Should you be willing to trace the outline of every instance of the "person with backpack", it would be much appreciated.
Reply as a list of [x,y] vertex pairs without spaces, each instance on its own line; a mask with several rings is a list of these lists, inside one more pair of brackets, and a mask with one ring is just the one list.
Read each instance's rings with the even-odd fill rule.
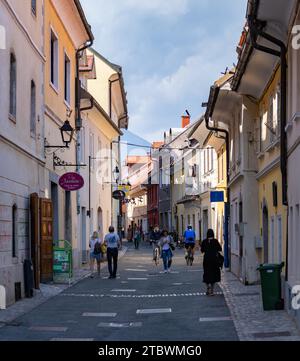
[[121,249],[121,244],[120,239],[113,226],[109,226],[109,233],[105,236],[104,241],[107,247],[107,257],[108,267],[109,275],[110,273],[109,279],[115,279],[117,274],[118,252],[119,249]]
[[222,248],[220,244],[216,238],[215,240],[214,232],[211,228],[207,232],[207,239],[204,240],[201,245],[201,251],[204,255],[203,266],[204,270],[203,281],[207,286],[207,290],[206,295],[210,296],[214,296],[214,284],[221,281],[221,275],[222,261],[223,257],[220,252],[222,252]]
[[102,253],[102,243],[100,239],[99,240],[99,235],[97,231],[95,231],[92,236],[89,242],[90,252],[90,264],[91,278],[95,277],[94,276],[94,264],[96,259],[97,265],[97,272],[99,277],[100,275],[100,268]]

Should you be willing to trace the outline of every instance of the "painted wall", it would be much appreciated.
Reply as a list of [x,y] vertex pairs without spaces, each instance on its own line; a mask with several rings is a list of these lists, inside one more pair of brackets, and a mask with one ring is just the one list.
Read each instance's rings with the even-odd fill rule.
[[[8,305],[15,303],[15,283],[20,283],[22,296],[24,296],[24,290],[23,261],[29,257],[29,197],[31,193],[35,192],[44,197],[44,176],[43,169],[44,165],[43,144],[44,130],[43,99],[43,74],[44,68],[43,45],[43,15],[42,11],[43,1],[37,2],[37,13],[35,17],[31,12],[31,2],[27,0],[21,2],[17,0],[7,1],[0,1],[0,24],[4,26],[6,35],[5,48],[0,50],[0,127],[1,131],[0,140],[0,272],[0,282],[6,289],[7,297],[6,301]],[[16,118],[9,117],[9,91],[10,69],[10,56],[12,52],[16,58],[17,78],[17,97]],[[30,133],[30,96],[32,79],[36,87],[36,116],[35,123],[36,129],[35,133]],[[15,225],[16,249],[16,254],[13,258],[12,247],[13,215],[13,205],[16,205],[16,221]]]

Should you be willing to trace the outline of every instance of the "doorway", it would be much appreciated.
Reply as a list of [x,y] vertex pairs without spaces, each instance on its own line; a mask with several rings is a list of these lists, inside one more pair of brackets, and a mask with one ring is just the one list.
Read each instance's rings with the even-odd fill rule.
[[58,185],[55,183],[51,182],[51,196],[53,211],[53,237],[54,241],[60,240],[59,239],[59,214],[58,195]]
[[269,225],[268,212],[268,208],[265,206],[264,205],[263,212],[263,237],[264,255],[264,263],[268,263],[269,257]]
[[206,209],[207,210],[203,210],[203,238],[204,240],[207,236],[208,226],[208,210]]
[[71,204],[71,193],[70,191],[66,191],[65,194],[65,240],[72,244],[72,220],[71,211],[72,213]]

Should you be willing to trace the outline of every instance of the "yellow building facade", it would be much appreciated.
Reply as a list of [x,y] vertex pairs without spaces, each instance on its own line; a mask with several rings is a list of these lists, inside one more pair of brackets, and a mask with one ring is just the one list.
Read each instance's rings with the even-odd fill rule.
[[[44,24],[44,50],[46,61],[44,75],[44,96],[45,128],[46,184],[46,196],[52,203],[52,237],[54,241],[63,239],[69,241],[73,250],[73,264],[76,269],[80,266],[80,244],[77,219],[77,213],[79,206],[77,192],[64,191],[59,185],[59,177],[68,172],[75,172],[78,159],[77,155],[77,135],[75,130],[69,147],[62,149],[54,147],[63,145],[60,129],[67,119],[74,130],[76,126],[75,121],[77,115],[76,100],[77,52],[92,41],[92,35],[79,1],[75,0],[70,1],[46,0],[44,11],[45,15]],[[56,163],[70,164],[73,166],[61,166]]]
[[259,219],[262,247],[259,256],[260,262],[277,263],[285,262],[286,256],[286,237],[287,207],[282,205],[282,180],[280,166],[280,68],[278,68],[270,82],[259,104],[259,117],[257,121],[256,130],[258,135],[257,140],[258,172],[257,177],[259,192],[258,196],[259,206]]

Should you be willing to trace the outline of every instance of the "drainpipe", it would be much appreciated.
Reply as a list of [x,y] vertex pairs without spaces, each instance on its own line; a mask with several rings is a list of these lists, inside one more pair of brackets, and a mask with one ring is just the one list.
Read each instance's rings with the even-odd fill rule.
[[224,264],[225,268],[230,268],[230,254],[229,235],[229,231],[230,209],[230,190],[229,186],[230,178],[230,168],[229,163],[230,165],[229,142],[229,132],[225,129],[210,126],[209,121],[213,114],[220,90],[220,88],[212,85],[211,90],[211,94],[213,97],[212,103],[210,111],[205,114],[205,118],[206,128],[211,131],[225,134],[226,150],[226,164],[227,172],[226,170],[227,182],[227,201],[225,204],[225,212],[224,247]]
[[[282,201],[283,205],[288,206],[288,192],[287,169],[288,156],[287,145],[286,125],[287,121],[287,57],[287,46],[280,40],[264,32],[262,29],[267,23],[257,20],[255,16],[248,16],[248,21],[252,45],[256,49],[263,52],[279,57],[281,62],[281,108],[280,131],[280,164],[282,176]],[[281,51],[277,51],[257,44],[257,39],[258,35],[279,47]],[[287,231],[286,248],[287,246],[286,257],[286,281],[288,278],[288,233]]]

